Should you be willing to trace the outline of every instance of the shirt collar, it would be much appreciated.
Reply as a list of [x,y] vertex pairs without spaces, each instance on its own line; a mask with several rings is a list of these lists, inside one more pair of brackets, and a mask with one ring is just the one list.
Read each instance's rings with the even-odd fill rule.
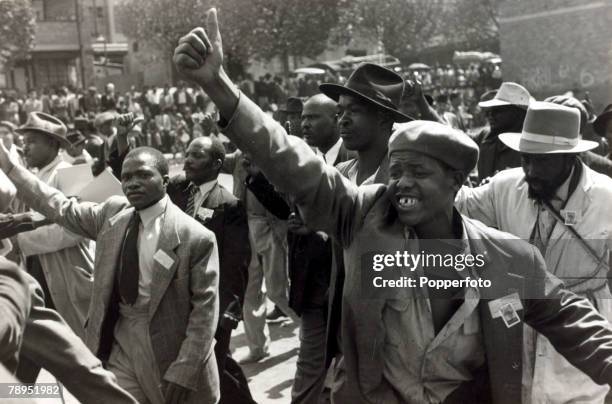
[[167,205],[168,200],[168,196],[166,194],[164,197],[154,204],[146,208],[139,211],[138,212],[144,227],[145,227],[159,216],[164,213]]
[[335,144],[325,153],[323,153],[319,150],[317,149],[318,153],[322,155],[324,155],[326,163],[330,165],[334,164],[338,156],[342,143],[342,138],[339,138]]
[[58,153],[58,155],[48,164],[44,167],[39,170],[39,175],[43,175],[53,170],[57,165],[63,161],[63,160],[60,153]]
[[556,200],[564,201],[567,199],[569,191],[569,184],[573,175],[575,169],[573,166],[572,169],[570,173],[564,182],[557,190],[553,199],[558,199]]
[[200,193],[201,196],[207,195],[217,183],[217,179],[211,181],[203,183],[198,186]]

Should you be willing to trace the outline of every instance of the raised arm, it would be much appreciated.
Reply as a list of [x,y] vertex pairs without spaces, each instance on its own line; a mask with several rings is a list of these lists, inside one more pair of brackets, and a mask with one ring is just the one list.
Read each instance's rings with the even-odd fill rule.
[[309,227],[316,230],[323,230],[343,240],[347,240],[350,236],[357,205],[360,199],[357,187],[347,180],[335,169],[327,166],[301,139],[287,135],[282,126],[264,113],[261,109],[239,91],[222,69],[223,53],[215,8],[208,12],[208,33],[202,28],[196,28],[180,40],[174,55],[174,61],[179,72],[189,79],[201,86],[218,108],[221,116],[221,124],[223,131],[242,151],[247,153],[270,181],[280,192],[293,197]]
[[0,143],[0,168],[6,173],[17,189],[19,198],[35,210],[39,212],[51,221],[57,223],[78,235],[95,240],[105,218],[102,212],[105,204],[100,205],[92,203],[80,203],[68,198],[58,190],[44,183],[13,159],[4,145]]

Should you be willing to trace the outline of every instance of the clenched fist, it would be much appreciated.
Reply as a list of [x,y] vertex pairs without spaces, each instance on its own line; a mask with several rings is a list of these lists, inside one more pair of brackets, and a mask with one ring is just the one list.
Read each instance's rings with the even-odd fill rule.
[[222,71],[223,53],[221,36],[219,30],[217,16],[217,9],[211,8],[207,13],[207,30],[201,27],[196,28],[180,39],[179,43],[174,52],[173,60],[178,71],[184,76],[205,88],[209,84],[218,79]]

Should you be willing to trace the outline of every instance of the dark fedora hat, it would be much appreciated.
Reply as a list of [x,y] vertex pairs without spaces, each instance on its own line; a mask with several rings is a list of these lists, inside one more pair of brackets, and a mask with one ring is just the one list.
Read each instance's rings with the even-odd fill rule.
[[608,104],[605,108],[601,114],[597,116],[592,125],[594,130],[597,134],[601,136],[605,136],[607,122],[612,118],[612,104]]
[[67,133],[67,127],[61,120],[51,115],[40,112],[31,112],[28,116],[27,122],[15,131],[22,134],[26,132],[33,131],[47,135],[57,140],[64,146],[69,146],[70,142],[66,139]]
[[72,129],[69,133],[68,132],[67,139],[73,147],[75,147],[81,144],[86,142],[87,139],[85,137],[80,130],[76,129]]
[[302,100],[298,97],[288,97],[286,104],[279,108],[279,111],[287,113],[294,113],[301,114],[303,109],[303,104]]
[[404,89],[404,80],[398,75],[392,71],[376,64],[365,63],[359,66],[350,76],[344,86],[336,84],[326,83],[320,85],[319,88],[321,92],[337,102],[341,95],[355,96],[367,102],[392,113],[395,122],[407,122],[415,119],[402,113],[398,110]]

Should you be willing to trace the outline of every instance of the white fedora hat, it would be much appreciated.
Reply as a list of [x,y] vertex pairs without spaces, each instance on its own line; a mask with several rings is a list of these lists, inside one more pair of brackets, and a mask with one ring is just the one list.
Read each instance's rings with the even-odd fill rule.
[[479,102],[478,106],[482,108],[487,108],[510,105],[521,107],[526,109],[533,100],[528,91],[522,86],[513,82],[503,82],[501,85],[493,99],[485,101]]
[[579,153],[593,149],[599,145],[595,142],[583,140],[580,134],[580,114],[577,109],[549,102],[532,102],[528,109],[521,133],[501,133],[498,138],[506,145],[512,149],[522,153],[537,154],[570,153]]

